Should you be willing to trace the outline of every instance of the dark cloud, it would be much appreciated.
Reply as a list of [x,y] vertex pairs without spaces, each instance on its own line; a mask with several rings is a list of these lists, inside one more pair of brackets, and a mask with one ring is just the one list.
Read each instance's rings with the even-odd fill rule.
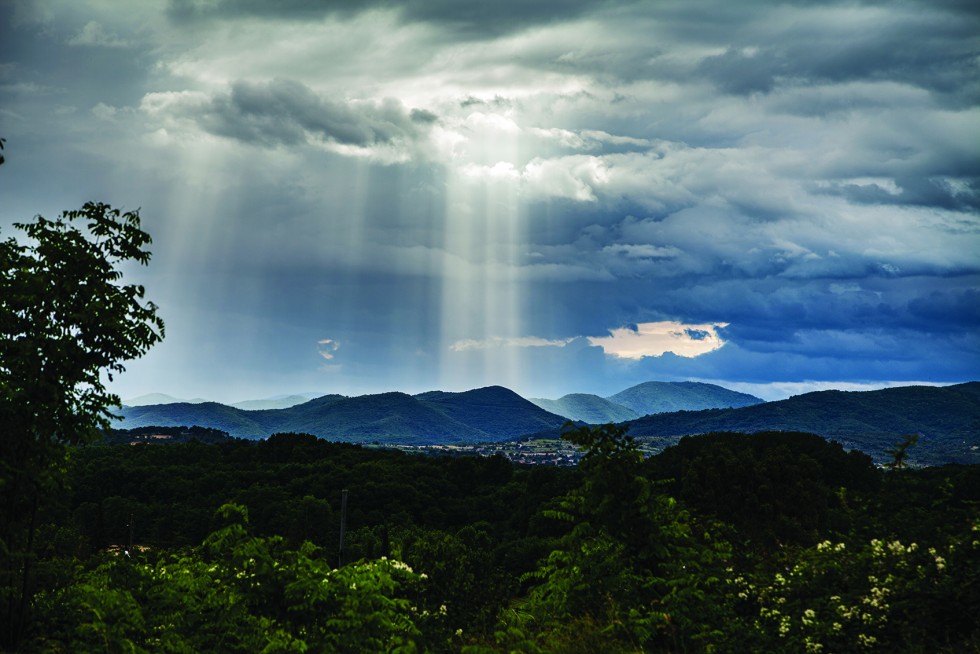
[[438,116],[434,113],[430,111],[422,109],[412,109],[409,115],[412,121],[419,123],[428,124],[438,122]]
[[799,4],[801,20],[781,21],[787,7],[774,8],[770,3],[729,5],[708,13],[697,5],[654,9],[652,13],[665,18],[671,29],[665,36],[726,48],[723,53],[702,58],[693,69],[674,56],[661,57],[663,46],[648,50],[645,57],[635,58],[632,63],[617,60],[617,69],[627,77],[642,76],[682,80],[693,75],[709,80],[725,93],[742,95],[810,85],[884,81],[905,84],[931,91],[946,105],[964,107],[980,101],[980,46],[975,35],[980,32],[980,14],[975,5],[950,3],[941,8],[931,4],[910,2],[901,4],[816,2]]
[[428,113],[412,116],[397,100],[385,100],[379,104],[367,103],[356,106],[324,99],[303,84],[290,80],[278,79],[265,83],[237,82],[232,85],[229,93],[217,96],[204,105],[184,109],[209,132],[242,141],[270,145],[293,145],[305,142],[310,138],[363,147],[412,140],[418,132],[420,123],[432,122]]
[[963,101],[976,102],[980,97],[979,67],[977,59],[980,49],[975,36],[980,28],[980,21],[975,17],[939,13],[909,12],[901,19],[870,32],[855,33],[852,38],[842,38],[838,35],[825,35],[810,43],[802,39],[786,43],[784,55],[788,75],[816,81],[845,82],[859,80],[886,80],[906,83]]
[[706,76],[725,92],[735,94],[747,94],[755,92],[770,92],[776,84],[775,78],[783,67],[780,57],[770,50],[750,55],[731,48],[723,54],[709,57],[702,60],[698,66],[698,72]]
[[[5,206],[49,214],[92,198],[143,207],[157,256],[142,280],[172,326],[141,393],[187,380],[187,370],[206,368],[212,389],[231,379],[268,377],[264,392],[406,390],[406,381],[435,387],[505,383],[542,397],[580,391],[611,393],[648,379],[963,381],[980,372],[980,262],[976,255],[980,190],[976,108],[980,102],[980,7],[974,2],[602,2],[407,0],[170,0],[168,21],[155,6],[115,13],[94,0],[79,0],[15,21],[8,4],[0,9],[0,135],[8,138],[8,160],[0,174]],[[662,321],[687,324],[689,339],[705,338],[704,324],[730,323],[717,331],[728,344],[698,358],[664,355],[631,362],[613,359],[587,341],[625,326]],[[459,340],[502,344],[499,349],[449,350]],[[317,355],[317,342],[339,343],[333,360]]]
[[605,5],[629,4],[633,2],[614,2],[607,0],[598,3],[590,0],[565,0],[558,5],[551,0],[498,0],[494,2],[463,2],[455,0],[281,0],[277,2],[267,2],[263,0],[170,0],[169,13],[174,19],[182,21],[247,16],[293,20],[305,20],[333,15],[344,17],[375,9],[393,9],[400,12],[404,20],[412,22],[429,22],[467,38],[489,38],[538,25],[573,19],[581,14],[597,10]]
[[778,86],[791,87],[818,83],[883,82],[904,83],[925,89],[945,98],[944,102],[963,106],[980,101],[980,67],[977,62],[980,50],[972,40],[970,28],[938,29],[914,49],[907,48],[909,39],[922,40],[922,31],[928,31],[929,26],[915,24],[885,35],[872,35],[870,43],[866,40],[832,42],[829,38],[819,38],[809,44],[796,42],[788,35],[784,44],[754,48],[748,53],[742,49],[731,48],[722,54],[705,58],[698,64],[697,73],[705,76],[724,92],[733,94],[768,93]]
[[297,20],[311,19],[333,14],[344,16],[355,14],[384,3],[374,0],[281,0],[273,3],[260,0],[220,0],[216,2],[204,0],[169,0],[168,12],[172,18],[183,21],[250,16],[266,18],[279,18]]
[[895,180],[899,192],[894,192],[874,183],[862,185],[850,184],[833,184],[825,188],[824,192],[838,194],[852,202],[866,204],[880,204],[906,206],[910,205],[934,207],[953,211],[974,212],[980,209],[980,178],[975,177],[955,185],[946,179],[917,176],[908,176]]
[[908,304],[909,314],[915,319],[921,321],[922,328],[942,332],[957,332],[974,330],[980,323],[980,288],[973,288],[946,290],[934,290],[927,294],[913,299]]

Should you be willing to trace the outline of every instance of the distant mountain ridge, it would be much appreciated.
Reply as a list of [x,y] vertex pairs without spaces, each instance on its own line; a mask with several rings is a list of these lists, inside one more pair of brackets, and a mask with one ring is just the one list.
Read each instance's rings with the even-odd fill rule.
[[174,427],[194,425],[219,429],[237,437],[263,438],[277,432],[303,432],[336,441],[431,444],[509,440],[527,433],[560,428],[566,418],[545,411],[505,387],[492,386],[459,393],[435,391],[414,396],[396,392],[352,397],[329,395],[283,409],[246,410],[211,402],[200,404],[184,403],[124,408],[114,426],[128,429],[150,426]]
[[[115,428],[198,426],[219,429],[237,437],[260,439],[277,432],[306,432],[331,440],[365,443],[436,444],[490,442],[516,439],[531,434],[556,435],[568,416],[568,405],[581,412],[573,416],[588,423],[617,422],[629,425],[631,435],[659,450],[673,444],[683,436],[712,432],[737,432],[786,431],[814,433],[867,453],[880,463],[887,462],[887,452],[907,434],[920,434],[918,444],[908,453],[912,464],[980,463],[980,381],[943,387],[923,386],[898,387],[875,391],[819,391],[769,403],[729,391],[725,399],[752,403],[747,406],[678,411],[617,419],[633,410],[596,395],[573,394],[541,407],[498,385],[459,393],[433,391],[413,396],[397,392],[355,397],[328,395],[283,409],[245,410],[212,402],[124,407]],[[644,396],[665,388],[654,383],[631,388],[634,405]],[[711,385],[674,383],[675,390],[705,395]]]
[[886,450],[893,447],[905,434],[920,434],[918,444],[909,451],[910,461],[924,465],[947,463],[980,463],[980,381],[943,387],[921,386],[896,387],[873,391],[817,391],[781,400],[740,408],[677,412],[646,416],[630,422],[629,433],[641,441],[651,441],[662,447],[675,443],[681,436],[713,432],[797,431],[813,433],[839,442],[846,448],[863,450],[881,463],[887,461]]
[[660,413],[718,408],[737,408],[765,403],[762,399],[751,395],[730,390],[717,385],[698,382],[659,382],[653,381],[639,384],[618,393],[605,399],[630,408],[641,416]]
[[[270,398],[237,402],[227,405],[236,408],[250,410],[275,409],[285,408],[309,401],[315,396],[294,395],[283,395]],[[211,401],[203,398],[196,398],[188,400],[179,398],[163,393],[151,393],[122,400],[124,406],[132,407],[169,404],[202,404]]]
[[765,401],[755,396],[730,390],[716,385],[697,382],[645,382],[605,398],[589,394],[571,394],[555,400],[533,398],[529,400],[546,410],[567,417],[572,420],[595,424],[629,421],[646,415],[684,410],[689,411],[716,408],[734,408],[760,404]]
[[556,400],[537,398],[530,398],[531,402],[548,411],[564,416],[573,421],[579,421],[591,424],[620,423],[641,417],[636,411],[596,395],[576,393],[566,395]]
[[163,393],[151,393],[135,397],[122,400],[123,406],[143,406],[159,404],[185,403],[196,404],[207,402],[208,400],[201,398],[196,398],[189,400],[177,398]]
[[231,404],[230,406],[240,409],[249,410],[281,409],[287,408],[310,401],[312,398],[299,395],[289,395],[275,398],[242,401]]

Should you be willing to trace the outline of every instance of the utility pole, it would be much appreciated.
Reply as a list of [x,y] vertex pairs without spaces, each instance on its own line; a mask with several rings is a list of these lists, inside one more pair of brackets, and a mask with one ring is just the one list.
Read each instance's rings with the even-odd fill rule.
[[341,510],[340,531],[338,557],[338,568],[343,566],[344,550],[344,543],[346,526],[348,491],[346,488],[342,490]]

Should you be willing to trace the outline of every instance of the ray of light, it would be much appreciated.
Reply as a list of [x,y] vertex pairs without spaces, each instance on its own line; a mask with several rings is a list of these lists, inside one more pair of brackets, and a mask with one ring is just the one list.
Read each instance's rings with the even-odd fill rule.
[[441,378],[447,387],[460,388],[494,384],[511,385],[520,379],[520,360],[513,348],[475,350],[462,357],[450,349],[452,344],[466,339],[515,338],[522,336],[521,308],[522,288],[517,276],[518,246],[522,238],[518,178],[515,166],[519,152],[519,136],[511,121],[505,116],[480,114],[477,122],[483,128],[482,137],[469,143],[468,161],[491,162],[487,165],[463,165],[450,171],[446,194],[445,249],[449,254],[442,272],[443,295],[439,353]]

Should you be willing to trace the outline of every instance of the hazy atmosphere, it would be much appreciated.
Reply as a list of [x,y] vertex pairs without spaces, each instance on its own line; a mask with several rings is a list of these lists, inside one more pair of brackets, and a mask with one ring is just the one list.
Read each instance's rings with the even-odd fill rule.
[[121,3],[105,0],[0,2],[0,135],[7,140],[0,177],[0,238],[14,235],[13,223],[98,201],[140,211],[155,254],[148,268],[129,271],[159,306],[168,336],[110,387],[124,398],[152,392],[229,401],[300,392],[355,394],[386,391],[462,390],[498,383],[535,398],[582,392],[608,395],[645,380],[705,380],[772,400],[813,389],[961,382],[980,378],[980,12],[976,2],[521,2],[169,0]]

